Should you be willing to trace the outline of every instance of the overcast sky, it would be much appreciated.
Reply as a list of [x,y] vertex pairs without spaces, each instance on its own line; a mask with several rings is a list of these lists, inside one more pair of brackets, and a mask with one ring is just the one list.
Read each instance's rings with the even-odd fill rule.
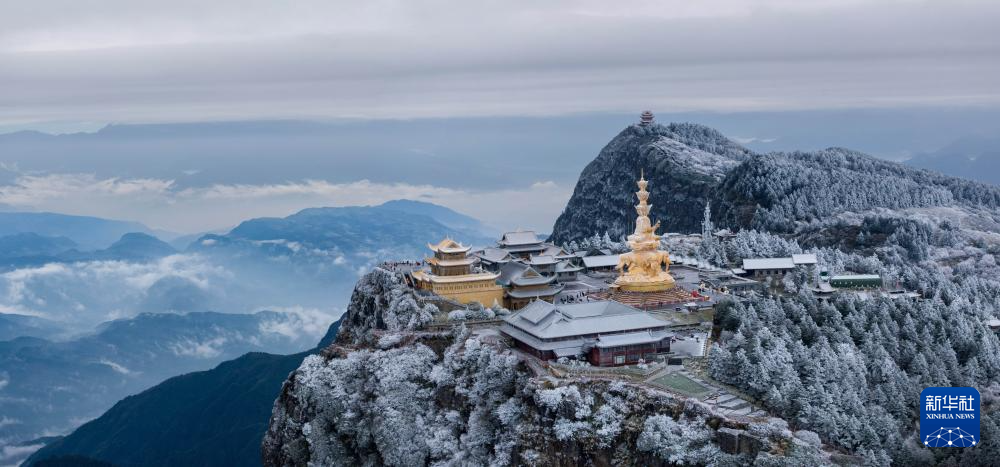
[[723,111],[939,105],[996,105],[1000,92],[1000,1],[815,0],[593,1],[493,1],[479,2],[398,0],[285,2],[244,0],[104,1],[38,0],[29,2],[5,2],[0,8],[0,125],[68,123],[148,122],[270,118],[399,117],[561,114],[571,112],[633,112],[638,108]]
[[[642,110],[758,115],[763,112],[900,111],[940,115],[939,108],[994,114],[1000,100],[1000,1],[823,0],[517,1],[448,2],[403,0],[335,1],[180,0],[166,1],[106,0],[36,0],[0,4],[0,133],[23,129],[59,132],[97,129],[108,124],[294,119],[323,121],[482,117],[528,117],[570,115],[633,115]],[[462,147],[469,166],[450,168],[476,174],[459,187],[446,178],[416,177],[405,167],[435,160],[428,146],[447,148],[454,134],[442,129],[418,145],[381,141],[378,148],[338,147],[333,162],[290,173],[280,149],[248,159],[212,160],[213,146],[173,146],[162,138],[111,147],[122,158],[96,163],[105,147],[74,155],[75,146],[45,159],[28,146],[0,156],[0,206],[137,219],[154,226],[188,232],[222,227],[255,214],[281,215],[309,205],[340,205],[410,196],[443,203],[492,222],[518,222],[545,231],[561,209],[580,170],[627,121],[588,129],[585,140],[531,169],[496,161],[517,148],[519,129],[502,133],[507,145],[480,152],[473,143]],[[748,142],[792,140],[782,129],[745,125],[729,136]],[[924,146],[882,148],[900,159]],[[533,137],[531,143],[574,136],[570,127],[563,133]],[[375,151],[381,159],[359,169]],[[325,141],[312,160],[324,160]],[[536,204],[530,216],[523,213],[525,204]],[[879,140],[877,126],[865,138]]]

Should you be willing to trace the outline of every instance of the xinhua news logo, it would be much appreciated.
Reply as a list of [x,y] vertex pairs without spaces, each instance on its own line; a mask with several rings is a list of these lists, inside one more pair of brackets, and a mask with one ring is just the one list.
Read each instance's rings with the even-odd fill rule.
[[928,387],[920,393],[920,434],[923,444],[928,447],[974,447],[980,443],[980,393],[974,387]]

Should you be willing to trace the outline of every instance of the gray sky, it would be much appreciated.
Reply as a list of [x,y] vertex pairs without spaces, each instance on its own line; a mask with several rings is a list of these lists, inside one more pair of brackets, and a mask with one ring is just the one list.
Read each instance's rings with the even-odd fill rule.
[[[982,114],[996,122],[1000,85],[1000,1],[831,0],[531,1],[444,2],[403,0],[282,2],[247,0],[101,1],[37,0],[0,4],[0,133],[28,129],[56,132],[95,130],[109,124],[276,120],[376,122],[353,139],[341,136],[266,135],[197,129],[182,138],[157,131],[40,142],[18,139],[0,141],[0,208],[33,209],[139,220],[155,227],[187,232],[225,227],[248,217],[286,214],[308,206],[362,204],[407,197],[442,203],[502,227],[525,226],[547,231],[567,200],[578,172],[640,109],[693,116],[762,151],[804,142],[807,148],[842,144],[900,160],[962,133],[954,131],[933,142],[922,137],[957,108],[967,122]],[[377,123],[388,118],[413,129],[382,132]],[[886,123],[898,115],[915,124],[908,132]],[[800,115],[821,115],[817,125],[795,127]],[[451,171],[447,176],[422,170],[435,164]],[[553,124],[552,115],[579,118]],[[521,118],[517,125],[495,117]],[[995,132],[989,124],[976,131]]]
[[276,118],[399,118],[483,115],[547,115],[580,112],[633,112],[637,109],[738,111],[941,105],[994,106],[1000,96],[1000,33],[1000,3],[993,1],[738,0],[609,2],[605,1],[519,1],[451,2],[398,0],[281,2],[244,0],[112,1],[40,0],[29,2],[5,2],[0,8],[0,127],[70,128],[109,123]]

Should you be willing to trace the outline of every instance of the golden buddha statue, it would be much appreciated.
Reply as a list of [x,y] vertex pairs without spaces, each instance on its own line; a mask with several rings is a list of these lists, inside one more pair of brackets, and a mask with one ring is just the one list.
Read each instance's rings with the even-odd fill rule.
[[639,204],[635,206],[638,215],[634,233],[628,236],[628,241],[631,251],[621,255],[616,268],[620,273],[614,284],[613,288],[623,291],[648,292],[664,291],[674,287],[675,281],[669,273],[670,260],[667,252],[659,249],[660,236],[655,233],[659,226],[659,222],[652,226],[648,216],[652,206],[647,203],[649,194],[646,188],[648,183],[642,173],[637,184],[640,190],[635,194],[639,200]]

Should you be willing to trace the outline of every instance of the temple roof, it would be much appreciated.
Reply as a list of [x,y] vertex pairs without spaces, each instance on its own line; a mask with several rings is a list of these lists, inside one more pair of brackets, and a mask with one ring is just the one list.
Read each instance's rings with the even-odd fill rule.
[[545,265],[550,265],[555,264],[558,262],[554,256],[548,255],[530,255],[530,264],[538,266]]
[[504,249],[488,247],[474,253],[478,257],[487,262],[496,263],[506,262],[512,260],[510,254]]
[[815,264],[818,262],[816,254],[793,254],[792,259],[793,263],[797,265],[804,265]]
[[551,282],[556,278],[543,276],[534,269],[524,263],[513,261],[501,265],[498,282],[503,285],[510,285],[521,286],[547,284]]
[[468,266],[474,264],[476,261],[476,259],[471,257],[466,257],[459,259],[441,259],[434,257],[424,259],[427,263],[445,267],[452,266]]
[[550,283],[555,280],[555,276],[545,276],[541,274],[534,269],[529,267],[512,277],[510,283],[516,286],[522,286],[541,285]]
[[791,257],[785,257],[783,258],[752,258],[743,260],[743,269],[748,271],[755,270],[795,269],[795,265]]
[[562,285],[553,285],[553,286],[541,288],[523,289],[511,289],[506,293],[511,297],[516,298],[549,297],[554,296],[563,290],[564,286]]
[[549,244],[545,244],[545,248],[541,254],[545,255],[556,256],[564,256],[569,255],[560,247],[555,245]]
[[435,252],[450,253],[459,253],[468,252],[471,248],[462,245],[458,242],[449,238],[445,238],[436,245],[428,244],[428,248]]
[[540,339],[551,339],[567,337],[644,330],[648,329],[663,330],[668,324],[638,309],[613,301],[606,301],[556,305],[543,301],[534,301],[523,309],[505,318],[506,323]]
[[556,269],[556,273],[569,272],[577,272],[583,270],[583,268],[578,266],[574,266],[570,261],[562,261],[557,264]]
[[595,345],[599,348],[607,348],[631,345],[646,344],[658,342],[666,338],[674,336],[673,334],[665,331],[647,331],[649,330],[631,333],[610,335],[603,335],[599,337]]
[[514,246],[538,244],[542,242],[537,236],[534,231],[522,231],[517,231],[504,233],[499,243],[504,246]]
[[602,255],[600,256],[587,256],[582,258],[584,265],[588,268],[617,266],[620,255]]

